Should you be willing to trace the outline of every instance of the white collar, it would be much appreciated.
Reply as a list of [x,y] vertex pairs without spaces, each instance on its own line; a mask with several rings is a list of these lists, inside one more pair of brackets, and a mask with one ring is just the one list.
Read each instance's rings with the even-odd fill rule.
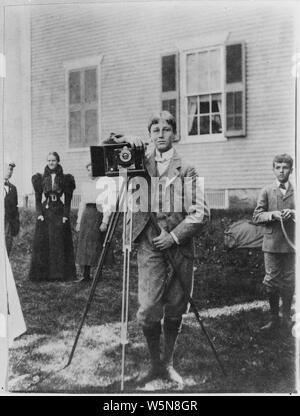
[[[288,190],[290,185],[289,181],[288,181],[284,183],[286,191],[287,190]],[[279,188],[281,183],[276,178],[276,183],[278,188]]]
[[174,149],[172,146],[172,148],[165,152],[161,153],[156,149],[155,152],[155,160],[161,162],[170,160],[173,157],[174,153]]

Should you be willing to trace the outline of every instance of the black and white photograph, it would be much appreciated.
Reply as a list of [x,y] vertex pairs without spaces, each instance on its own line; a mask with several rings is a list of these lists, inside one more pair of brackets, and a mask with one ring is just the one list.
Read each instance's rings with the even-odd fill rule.
[[[300,8],[297,1],[200,0],[126,1],[1,0],[0,9],[0,157],[0,180],[4,183],[0,198],[0,390],[3,395],[161,395],[299,395],[299,288],[296,284],[298,224],[296,208],[297,182],[297,82],[300,58],[297,45]],[[113,407],[104,410],[127,410]]]

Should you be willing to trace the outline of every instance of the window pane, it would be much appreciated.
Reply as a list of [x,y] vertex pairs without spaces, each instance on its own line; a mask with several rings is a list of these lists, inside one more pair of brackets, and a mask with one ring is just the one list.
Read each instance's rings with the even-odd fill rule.
[[208,95],[203,95],[205,96],[200,96],[200,113],[209,113],[210,111],[210,96]]
[[221,107],[222,102],[222,98],[221,94],[213,94],[212,97],[212,112],[221,112],[222,110],[222,105]]
[[80,110],[75,112],[70,112],[69,125],[69,143],[70,147],[81,147],[81,114]]
[[171,91],[175,91],[176,89],[176,55],[171,55],[167,56],[163,56],[162,59],[162,92]]
[[195,54],[188,54],[187,57],[187,92],[190,93],[194,92],[198,92],[199,88],[198,82],[199,76],[198,72],[197,55]]
[[90,70],[85,70],[85,102],[89,103],[92,102],[96,102],[97,100],[97,74],[96,69],[88,69]]
[[198,54],[199,63],[198,66],[199,89],[198,88],[199,92],[209,91],[209,63],[208,52],[202,52]]
[[226,82],[229,83],[241,82],[242,80],[242,45],[240,44],[236,44],[234,45],[230,45],[226,47]]
[[209,123],[210,125],[210,117],[208,116],[201,116],[200,119],[200,135],[203,134],[209,134],[210,132]]
[[242,128],[242,116],[235,116],[235,122],[234,124],[235,130],[241,130]]
[[241,114],[242,112],[242,92],[240,91],[234,93],[234,99],[235,97],[234,104],[235,114]]
[[210,69],[211,71],[218,70],[219,72],[220,68],[220,64],[221,66],[220,59],[220,49],[210,50]]
[[197,116],[193,117],[188,117],[188,134],[191,135],[198,135],[198,120]]
[[234,114],[234,93],[227,93],[226,96],[226,108],[227,114]]
[[193,97],[188,97],[188,115],[191,116],[195,116],[193,115],[198,114],[198,108],[197,97],[195,96]]
[[234,116],[228,116],[227,119],[227,130],[234,130]]
[[162,110],[165,111],[169,111],[176,119],[176,99],[173,99],[169,100],[163,100],[162,103]]
[[97,110],[92,109],[94,110],[87,110],[85,113],[85,135],[86,141],[88,145],[94,145],[98,143],[98,132],[97,125],[98,127],[97,116]]
[[220,71],[212,71],[210,77],[211,75],[211,80],[210,85],[211,83],[211,91],[221,90],[221,75]]
[[213,115],[212,118],[212,124],[211,129],[212,133],[221,133],[222,131],[221,119],[220,115]]
[[219,49],[210,51],[210,89],[213,90],[217,90],[221,88],[221,75],[220,50]]
[[81,99],[80,77],[80,72],[78,71],[76,72],[70,72],[69,75],[69,100],[70,104],[76,104],[80,103]]

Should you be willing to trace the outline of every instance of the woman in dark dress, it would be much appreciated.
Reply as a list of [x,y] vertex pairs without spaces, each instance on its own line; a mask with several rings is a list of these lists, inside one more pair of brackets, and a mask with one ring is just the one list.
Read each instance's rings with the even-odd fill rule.
[[[99,206],[100,212],[97,208],[96,201],[99,192],[96,187],[96,184],[99,178],[94,178],[92,175],[92,167],[90,162],[86,166],[88,176],[88,180],[82,184],[80,206],[79,206],[76,231],[79,232],[76,259],[76,263],[80,265],[81,270],[83,274],[83,281],[87,282],[91,279],[90,275],[91,267],[96,266],[98,260],[101,253],[103,243],[109,220],[110,214],[106,212],[102,213],[102,210]],[[105,265],[113,263],[113,254],[112,250],[109,250],[106,258]]]
[[[73,176],[69,174],[64,175],[60,162],[59,156],[55,151],[48,154],[46,167],[43,175],[39,173],[33,175],[32,182],[35,193],[36,208],[37,218],[33,246],[29,279],[35,281],[63,281],[76,279],[76,271],[72,235],[69,217],[71,201],[75,187],[75,181]],[[44,193],[45,199],[42,204],[42,196]],[[60,200],[64,194],[64,203]]]

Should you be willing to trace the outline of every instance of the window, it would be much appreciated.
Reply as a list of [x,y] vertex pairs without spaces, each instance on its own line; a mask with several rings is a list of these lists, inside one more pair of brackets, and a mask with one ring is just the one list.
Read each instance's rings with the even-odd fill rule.
[[226,128],[226,137],[232,137],[245,136],[246,132],[246,101],[245,78],[245,46],[242,42],[238,44],[232,44],[226,45],[226,80],[225,84],[226,104],[226,118],[225,122]]
[[102,57],[97,56],[95,57],[89,57],[78,60],[65,62],[67,93],[66,102],[67,100],[67,146],[68,150],[80,150],[89,149],[90,146],[99,144],[100,136],[100,73],[100,64]]
[[234,137],[242,137],[246,135],[246,104],[245,71],[245,44],[240,42],[228,43],[228,33],[221,32],[207,35],[200,38],[187,39],[177,42],[179,52],[162,56],[161,65],[161,109],[169,111],[176,117],[180,138],[187,142],[219,141]]
[[177,131],[179,131],[179,118],[178,95],[178,57],[175,53],[174,54],[162,56],[161,61],[161,109],[164,111],[168,111],[175,117],[177,126]]
[[223,94],[221,66],[221,48],[214,48],[185,54],[186,70],[185,106],[187,110],[187,136],[217,135],[223,132],[223,115],[222,110]]

